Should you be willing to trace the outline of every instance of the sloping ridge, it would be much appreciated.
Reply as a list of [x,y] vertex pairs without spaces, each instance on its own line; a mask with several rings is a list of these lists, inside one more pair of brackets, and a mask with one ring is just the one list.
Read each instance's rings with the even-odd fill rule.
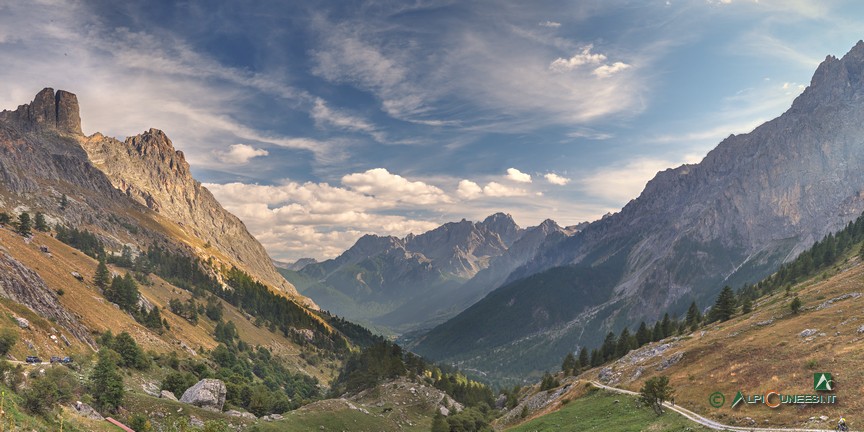
[[[501,374],[526,373],[554,365],[563,354],[581,345],[595,346],[608,330],[618,331],[625,323],[654,320],[664,312],[682,313],[693,299],[704,308],[725,284],[736,286],[758,280],[811,245],[817,239],[843,226],[864,211],[864,42],[859,42],[841,60],[829,55],[817,69],[810,84],[786,113],[746,134],[728,136],[699,163],[662,171],[649,182],[640,196],[627,204],[620,212],[595,222],[574,236],[542,247],[531,261],[511,274],[507,284],[448,322],[431,331],[415,348],[422,354],[442,360],[441,352],[462,352],[457,357],[464,365],[488,371],[493,361]],[[574,267],[584,269],[605,269],[603,276],[616,279],[612,287],[600,286],[589,280],[562,290],[562,284],[546,284],[545,288],[525,282],[552,269]],[[551,306],[570,305],[570,313],[552,320],[540,319],[518,328],[490,328],[489,322],[506,322],[506,317],[527,316],[548,317]],[[585,289],[609,291],[608,299],[594,304],[577,294]],[[487,334],[507,332],[508,343],[488,343]],[[539,300],[526,309],[513,300],[527,294]],[[478,312],[491,309],[502,320],[491,320]],[[526,354],[538,361],[526,362]]]
[[174,242],[182,239],[202,260],[210,257],[245,270],[262,282],[311,307],[316,307],[312,301],[298,294],[292,285],[279,275],[263,247],[247,230],[243,223],[219,204],[208,190],[192,177],[182,152],[176,151],[165,133],[154,129],[121,142],[97,133],[88,137],[82,135],[77,97],[73,93],[46,88],[39,92],[31,103],[19,106],[15,111],[0,111],[0,179],[9,192],[6,199],[15,202],[25,195],[29,203],[45,209],[55,208],[62,195],[69,194],[69,208],[50,216],[64,220],[72,225],[98,225],[109,234],[116,230],[116,224],[110,224],[90,209],[112,210],[113,215],[128,215],[132,218],[155,220],[147,214],[149,209],[163,216],[148,224],[156,236]]

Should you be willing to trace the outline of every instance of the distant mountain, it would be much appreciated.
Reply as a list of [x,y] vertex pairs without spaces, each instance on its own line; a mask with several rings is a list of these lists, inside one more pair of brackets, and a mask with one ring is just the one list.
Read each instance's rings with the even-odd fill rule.
[[281,270],[281,269],[293,271],[298,271],[308,265],[317,263],[318,261],[313,258],[302,258],[292,262],[284,262],[273,260],[273,264],[277,267],[277,270]]
[[661,317],[664,312],[681,313],[694,300],[702,307],[708,306],[724,285],[738,286],[759,280],[830,232],[842,227],[864,211],[864,42],[860,42],[841,60],[829,55],[817,69],[809,86],[783,115],[756,128],[752,133],[727,137],[699,163],[659,172],[638,198],[628,203],[621,211],[593,223],[576,234],[556,242],[545,242],[531,259],[507,277],[504,285],[448,322],[430,331],[413,349],[434,359],[455,362],[498,378],[540,372],[559,363],[562,356],[582,345],[597,346],[606,332]]
[[462,221],[449,223],[420,235],[410,234],[404,238],[365,235],[339,257],[319,263],[307,264],[299,272],[282,271],[283,275],[294,283],[303,294],[313,299],[323,308],[351,319],[363,321],[394,332],[402,332],[430,326],[457,313],[493,289],[517,267],[531,258],[542,243],[551,238],[559,240],[566,237],[566,231],[552,221],[547,221],[539,226],[523,229],[516,224],[510,215],[495,213],[481,222]]

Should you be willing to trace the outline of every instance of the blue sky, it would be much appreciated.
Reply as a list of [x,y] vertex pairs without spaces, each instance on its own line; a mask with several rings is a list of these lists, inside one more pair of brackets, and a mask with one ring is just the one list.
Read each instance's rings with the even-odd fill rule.
[[593,220],[623,207],[658,170],[698,161],[726,135],[745,132],[783,112],[808,83],[812,73],[825,55],[841,56],[863,37],[864,5],[854,1],[733,0],[701,1],[399,1],[305,2],[257,1],[118,2],[0,1],[0,107],[15,108],[46,86],[72,91],[80,97],[84,131],[124,137],[155,127],[164,130],[186,155],[195,173],[278,259],[333,257],[364,233],[403,235],[464,218],[478,220],[495,211],[510,212],[522,227],[551,218],[564,225]]

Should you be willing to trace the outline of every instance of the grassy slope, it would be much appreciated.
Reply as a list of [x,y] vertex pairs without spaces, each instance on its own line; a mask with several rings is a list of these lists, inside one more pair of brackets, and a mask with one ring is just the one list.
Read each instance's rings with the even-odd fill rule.
[[[58,298],[64,307],[79,318],[84,326],[96,332],[101,332],[110,329],[116,334],[123,331],[129,332],[144,349],[159,352],[176,351],[182,355],[192,355],[182,347],[181,343],[193,349],[211,349],[217,345],[212,336],[215,324],[202,315],[194,326],[167,310],[167,303],[172,298],[188,299],[191,295],[186,291],[175,287],[155,276],[151,276],[154,283],[150,286],[139,285],[139,289],[145,298],[164,309],[163,314],[171,326],[171,330],[161,335],[148,330],[126,313],[110,305],[91,283],[97,262],[91,258],[47,235],[39,233],[30,245],[25,244],[21,237],[5,229],[0,229],[0,244],[4,245],[12,256],[39,274],[51,289],[63,289],[64,294]],[[298,370],[302,370],[326,383],[334,379],[338,365],[332,362],[322,362],[314,367],[300,357],[301,349],[278,332],[273,333],[264,328],[257,327],[241,312],[224,301],[224,320],[230,320],[234,322],[242,339],[253,345],[261,345],[269,348],[276,354],[285,359]],[[37,331],[22,333],[22,339],[33,340],[39,355],[67,355],[88,353],[90,349],[67,334],[73,346],[67,349],[51,342],[48,334]],[[14,310],[18,315],[39,323],[46,322],[22,306],[10,301],[0,301],[0,313]],[[20,344],[12,351],[16,358],[28,354],[25,344]],[[43,244],[49,247],[51,256],[41,253],[38,246]],[[83,283],[70,275],[75,270],[84,277]],[[112,267],[112,271],[122,274],[125,270]],[[41,326],[51,328],[47,323]]]
[[708,431],[673,412],[658,416],[651,410],[644,407],[636,408],[636,398],[595,389],[579,399],[571,400],[559,410],[507,430],[514,432],[560,432],[604,431],[628,432],[651,431],[664,432],[687,431]]
[[[761,425],[790,427],[831,428],[842,413],[851,421],[852,428],[860,428],[864,420],[853,415],[864,410],[864,337],[857,329],[864,324],[864,296],[842,300],[820,310],[816,310],[821,303],[848,293],[864,292],[864,267],[855,256],[841,258],[842,263],[793,288],[788,298],[782,290],[755,303],[753,313],[735,317],[728,322],[710,325],[682,338],[672,339],[674,347],[660,356],[632,365],[627,356],[612,365],[613,371],[621,377],[616,386],[637,391],[648,377],[667,375],[677,394],[677,403],[699,414],[728,424],[741,425],[750,424],[746,417],[750,417]],[[738,389],[756,395],[773,389],[790,394],[814,394],[812,381],[814,372],[832,372],[836,383],[837,406],[785,406],[773,411],[764,406],[748,406],[730,410],[729,405]],[[685,355],[680,362],[661,372],[656,370],[660,361],[682,351]],[[715,391],[725,393],[727,403],[719,410],[708,405],[708,396]],[[796,293],[801,299],[805,308],[797,315],[791,313],[789,304]],[[806,329],[818,329],[817,337],[801,338],[800,333]],[[597,369],[582,374],[582,379],[597,379]],[[637,380],[631,379],[640,367],[643,373]],[[817,421],[821,414],[830,417],[827,422]]]

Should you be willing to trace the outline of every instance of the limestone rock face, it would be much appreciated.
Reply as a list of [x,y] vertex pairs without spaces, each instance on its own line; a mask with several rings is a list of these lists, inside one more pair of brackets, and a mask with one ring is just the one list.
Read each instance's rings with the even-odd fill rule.
[[197,406],[203,408],[219,412],[221,411],[224,404],[227,390],[223,381],[216,379],[203,379],[185,391],[180,399],[181,402]]
[[291,284],[278,274],[263,246],[249,233],[242,221],[224,209],[207,189],[192,177],[189,165],[181,151],[177,151],[165,133],[156,129],[151,129],[143,133],[129,138],[123,142],[97,134],[86,138],[82,144],[92,163],[107,175],[114,186],[130,198],[174,221],[190,234],[208,243],[215,249],[230,257],[240,267],[270,286],[280,289],[308,305],[314,304],[299,295]]
[[[80,341],[95,348],[95,343],[86,328],[70,313],[61,305],[56,293],[48,287],[40,276],[10,256],[0,248],[0,296],[13,300],[26,306],[44,318],[52,320],[76,337]],[[23,324],[30,325],[22,317],[18,324],[23,328]]]
[[6,111],[0,112],[0,120],[12,122],[25,131],[34,131],[53,130],[76,135],[82,135],[79,107],[76,95],[62,90],[56,92],[51,88],[45,88],[37,94],[32,103],[19,106],[15,111]]

